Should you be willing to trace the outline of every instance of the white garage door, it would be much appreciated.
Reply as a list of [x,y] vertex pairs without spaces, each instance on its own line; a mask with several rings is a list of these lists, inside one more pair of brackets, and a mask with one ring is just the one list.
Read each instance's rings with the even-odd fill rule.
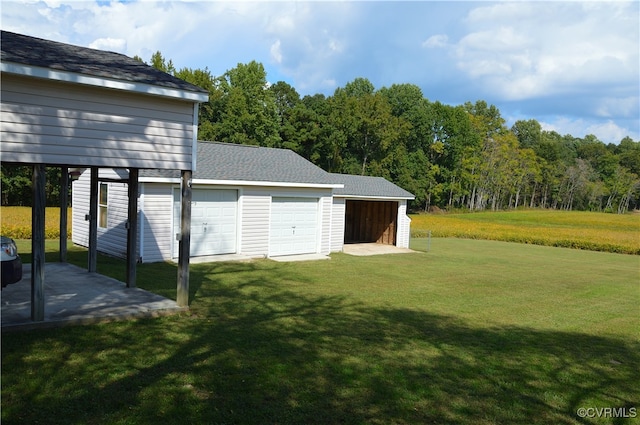
[[[237,220],[237,190],[221,190],[193,189],[192,194],[191,239],[190,256],[199,256],[236,253]],[[180,233],[180,191],[174,191],[174,234]],[[178,255],[178,243],[177,240],[174,244],[174,256]]]
[[317,252],[317,233],[318,199],[312,198],[278,198],[274,197],[272,201],[270,235],[270,256],[302,254]]

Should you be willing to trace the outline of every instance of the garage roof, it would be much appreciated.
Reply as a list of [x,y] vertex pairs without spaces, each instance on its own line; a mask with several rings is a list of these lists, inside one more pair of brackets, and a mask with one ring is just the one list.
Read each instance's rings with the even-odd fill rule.
[[334,196],[356,198],[377,198],[400,199],[415,199],[414,195],[391,182],[381,177],[364,176],[330,173],[331,179],[335,182],[340,182],[344,184],[343,188],[334,189]]
[[0,40],[2,71],[17,74],[126,90],[144,92],[151,94],[172,97],[179,97],[201,102],[208,100],[208,92],[205,90],[122,54],[87,48],[33,37],[2,30]]
[[[291,150],[225,143],[200,141],[198,145],[198,167],[192,178],[201,184],[228,184],[259,185],[272,184],[280,186],[302,186],[331,187],[335,196],[342,197],[376,199],[415,199],[414,195],[381,177],[362,176],[328,173]],[[144,182],[163,181],[179,182],[179,172],[170,170],[140,170],[140,180]]]
[[[342,183],[336,181],[326,172],[294,152],[290,150],[227,143],[209,142],[198,142],[198,167],[192,177],[200,183],[217,184],[228,184],[232,182],[236,184],[255,185],[273,184],[291,186],[309,186],[333,188],[342,187]],[[179,173],[171,170],[141,170],[140,175],[141,181],[153,181],[153,179],[169,179],[174,180],[179,178]]]

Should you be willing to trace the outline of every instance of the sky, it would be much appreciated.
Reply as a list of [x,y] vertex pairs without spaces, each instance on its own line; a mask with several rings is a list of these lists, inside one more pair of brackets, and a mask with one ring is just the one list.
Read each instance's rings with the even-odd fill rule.
[[217,77],[240,64],[254,60],[264,65],[269,82],[286,81],[302,95],[329,94],[357,78],[367,78],[378,89],[404,83],[418,85],[427,99],[453,105],[482,100],[497,107],[509,127],[517,120],[536,119],[543,129],[582,138],[590,133],[605,143],[619,143],[626,135],[640,142],[640,1],[493,2],[483,1],[307,1],[303,2],[269,1],[247,2],[191,1],[1,1],[0,6],[0,27],[4,30],[71,44],[139,56],[149,63],[152,54],[158,50],[178,68],[208,69]]

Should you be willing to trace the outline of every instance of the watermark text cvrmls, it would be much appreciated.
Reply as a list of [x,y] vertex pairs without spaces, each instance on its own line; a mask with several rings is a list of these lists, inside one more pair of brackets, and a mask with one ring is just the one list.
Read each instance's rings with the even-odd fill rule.
[[582,407],[577,409],[577,415],[582,418],[637,418],[637,407],[621,407],[617,408],[609,407]]

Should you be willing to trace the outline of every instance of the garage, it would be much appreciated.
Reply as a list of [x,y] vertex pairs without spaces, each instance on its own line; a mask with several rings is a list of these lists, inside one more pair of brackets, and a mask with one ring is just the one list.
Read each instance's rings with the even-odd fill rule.
[[[237,190],[213,189],[194,189],[192,193],[191,222],[191,243],[190,256],[202,256],[235,253],[237,240]],[[179,234],[180,213],[179,190],[174,190],[174,233]],[[174,257],[178,252],[178,242],[174,240]]]
[[317,253],[318,198],[307,198],[273,197],[271,207],[270,232],[270,243],[269,256],[275,256]]
[[396,245],[396,234],[397,224],[398,202],[392,201],[376,201],[354,200],[346,200],[345,228],[345,243],[376,243],[392,245]]
[[[406,214],[408,202],[414,195],[381,177],[332,174],[326,172],[291,150],[202,141],[197,144],[198,169],[194,172],[192,182],[191,255],[199,257],[232,254],[253,258],[316,254],[326,255],[342,251],[345,243],[376,242],[405,248],[409,246],[411,220]],[[178,247],[176,236],[180,231],[178,227],[180,206],[177,201],[182,183],[179,172],[162,170],[140,170],[140,204],[139,257],[142,262],[170,261],[176,258]],[[119,241],[126,237],[126,207],[127,188],[124,183],[109,182],[109,221],[113,226],[99,235],[101,246],[111,255],[118,255]],[[75,239],[85,224],[84,218],[89,212],[89,172],[85,171],[74,183],[73,223],[79,227],[72,232]]]

